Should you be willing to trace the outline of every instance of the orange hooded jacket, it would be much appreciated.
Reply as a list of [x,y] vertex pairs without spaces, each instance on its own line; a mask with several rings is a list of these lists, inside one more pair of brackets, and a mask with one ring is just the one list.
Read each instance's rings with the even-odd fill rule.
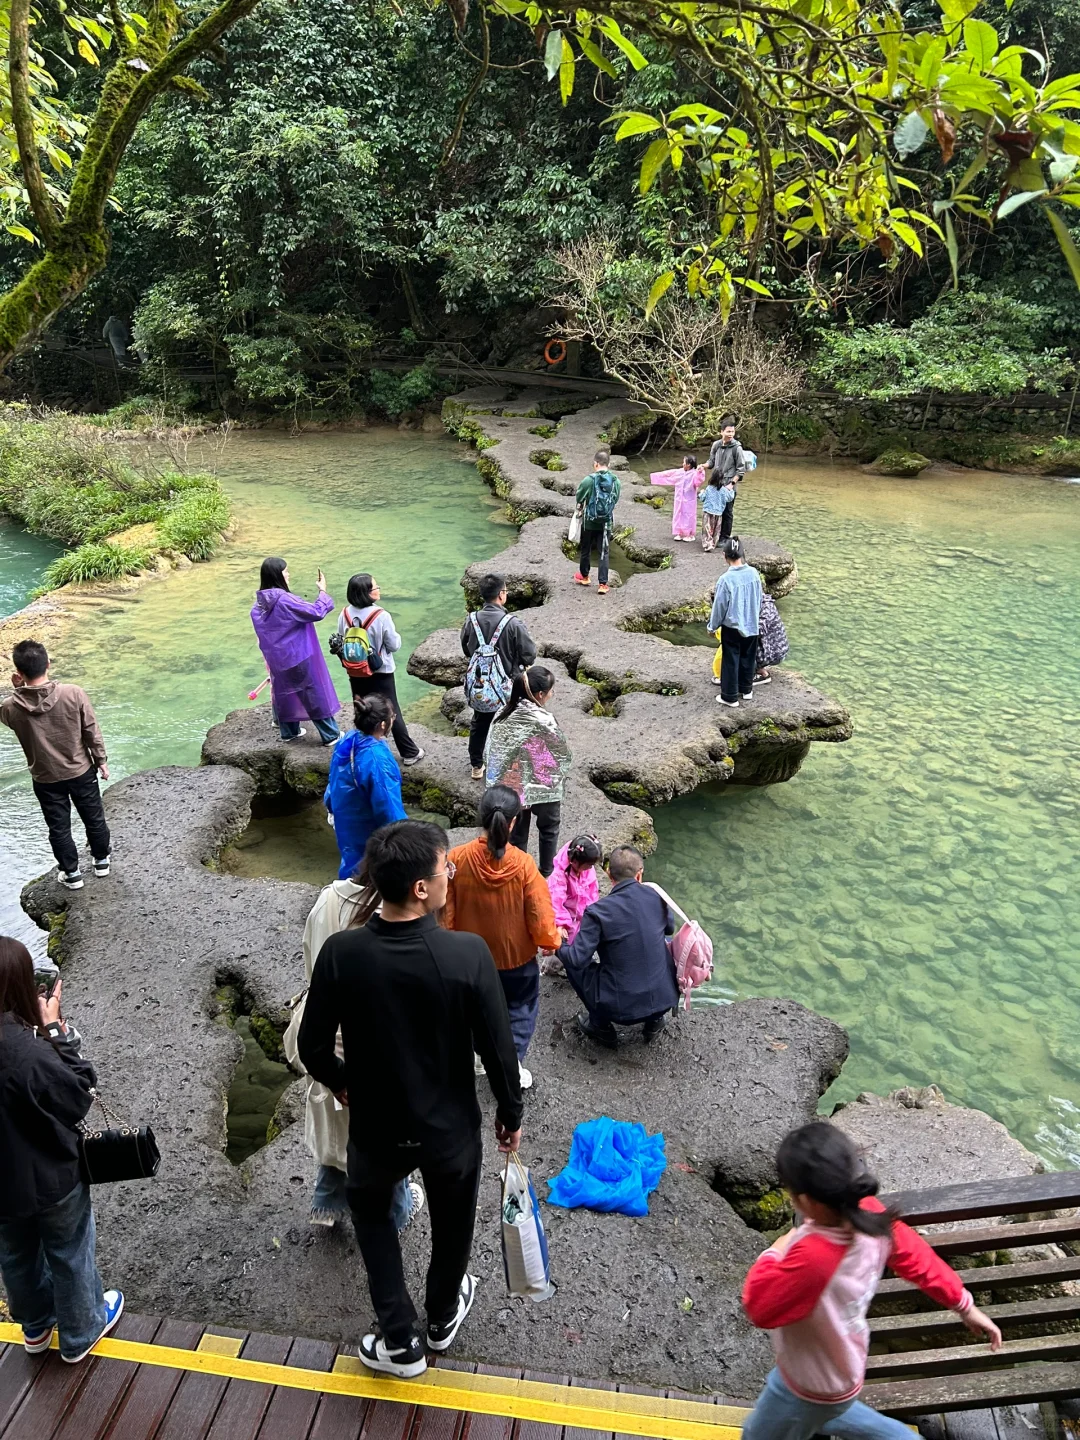
[[538,948],[555,949],[559,942],[549,890],[533,859],[525,852],[509,845],[500,861],[493,858],[484,839],[478,838],[450,851],[449,858],[457,868],[454,879],[449,882],[442,922],[447,929],[477,933],[487,942],[499,970],[516,969],[534,958]]

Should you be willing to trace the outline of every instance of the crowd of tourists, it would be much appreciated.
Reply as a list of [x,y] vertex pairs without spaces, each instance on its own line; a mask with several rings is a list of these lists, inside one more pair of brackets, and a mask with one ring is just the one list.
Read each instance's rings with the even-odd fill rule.
[[[493,572],[480,581],[481,606],[462,625],[471,778],[482,781],[475,837],[452,848],[440,826],[407,818],[391,738],[404,768],[423,758],[401,715],[393,662],[402,642],[371,573],[352,576],[330,647],[350,677],[355,728],[340,734],[337,697],[314,625],[334,609],[321,571],[314,603],[291,592],[287,562],[271,556],[263,564],[251,617],[270,677],[273,719],[285,744],[301,739],[305,719],[332,750],[324,801],[338,841],[341,868],[308,915],[303,936],[304,983],[284,1040],[287,1058],[308,1077],[304,1134],[316,1168],[309,1218],[316,1227],[352,1222],[365,1266],[378,1326],[358,1342],[365,1365],[408,1379],[451,1345],[474,1302],[477,1281],[468,1271],[483,1153],[476,1076],[485,1075],[495,1100],[494,1134],[500,1152],[519,1149],[543,972],[564,977],[582,1004],[576,1026],[589,1043],[615,1050],[629,1029],[653,1044],[678,1003],[672,901],[644,878],[644,857],[634,846],[617,845],[606,858],[607,894],[601,894],[602,847],[596,835],[578,834],[560,846],[561,808],[573,756],[551,707],[556,685],[520,615],[508,612],[506,580]],[[830,1434],[900,1440],[907,1429],[858,1403],[867,1354],[866,1309],[886,1265],[923,1288],[998,1349],[1001,1334],[930,1247],[874,1199],[878,1186],[846,1136],[817,1122],[789,1134],[777,1156],[778,1175],[802,1221],[754,1262],[743,1302],[751,1322],[772,1332],[778,1362],[745,1428],[750,1440]],[[93,1206],[80,1151],[80,1128],[94,1100],[95,1072],[62,1008],[62,986],[53,965],[38,966],[19,941],[0,936],[0,1266],[10,1311],[32,1355],[58,1343],[63,1361],[80,1362],[121,1318],[124,1294],[104,1287],[96,1266]],[[109,778],[105,746],[90,701],[80,687],[51,681],[45,647],[29,639],[14,647],[14,692],[0,708],[24,749],[64,887],[84,885],[69,814],[73,802],[85,826],[95,877],[109,876],[111,841],[97,781]],[[705,488],[704,548],[722,540],[727,567],[717,584],[708,628],[721,642],[713,671],[725,707],[748,701],[787,649],[781,620],[731,526],[734,494],[748,462],[727,423],[703,471],[689,454],[676,475],[675,538],[695,539],[697,492]],[[577,492],[581,540],[576,584],[586,585],[594,549],[603,593],[619,482],[603,450]],[[432,1221],[423,1328],[405,1283],[399,1235],[425,1205]],[[538,860],[527,853],[534,818]]]

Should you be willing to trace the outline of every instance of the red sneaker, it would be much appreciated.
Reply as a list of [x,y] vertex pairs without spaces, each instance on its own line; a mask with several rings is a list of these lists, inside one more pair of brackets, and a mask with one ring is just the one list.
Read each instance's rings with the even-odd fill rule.
[[587,586],[591,584],[591,578],[582,576],[580,572],[576,572],[573,577],[573,583],[584,586]]
[[609,586],[606,584],[598,584],[598,594],[607,594],[609,590]]

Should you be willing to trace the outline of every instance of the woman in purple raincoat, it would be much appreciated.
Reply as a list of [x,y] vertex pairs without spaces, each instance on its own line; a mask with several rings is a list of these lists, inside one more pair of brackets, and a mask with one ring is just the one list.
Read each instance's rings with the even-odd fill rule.
[[312,603],[290,592],[288,566],[282,558],[268,557],[261,565],[260,586],[250,615],[271,678],[274,714],[284,741],[296,740],[306,733],[298,723],[306,717],[313,722],[324,744],[333,744],[340,736],[335,716],[340,704],[328,671],[314,623],[334,609],[333,599],[327,594],[323,572],[318,570],[318,599]]

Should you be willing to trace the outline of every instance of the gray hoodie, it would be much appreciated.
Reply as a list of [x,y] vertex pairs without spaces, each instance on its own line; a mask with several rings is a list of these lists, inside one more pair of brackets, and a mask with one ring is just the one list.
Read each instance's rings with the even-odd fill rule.
[[39,686],[19,686],[0,706],[0,721],[13,730],[21,743],[34,782],[46,784],[77,779],[93,767],[100,767],[107,759],[103,738],[91,703],[84,690],[75,685],[49,681]]

